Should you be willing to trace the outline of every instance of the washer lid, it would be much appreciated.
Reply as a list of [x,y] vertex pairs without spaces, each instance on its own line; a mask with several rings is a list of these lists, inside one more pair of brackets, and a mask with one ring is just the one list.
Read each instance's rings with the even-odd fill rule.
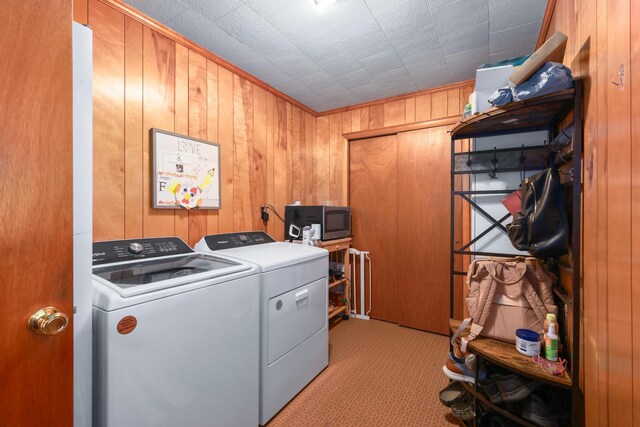
[[171,256],[111,264],[105,266],[93,267],[94,280],[105,285],[123,297],[128,297],[213,278],[224,276],[243,271],[250,270],[251,266],[233,261],[199,253]]

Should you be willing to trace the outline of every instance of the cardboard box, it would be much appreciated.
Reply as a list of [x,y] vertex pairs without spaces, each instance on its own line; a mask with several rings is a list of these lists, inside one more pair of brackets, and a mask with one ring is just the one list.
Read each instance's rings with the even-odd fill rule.
[[517,86],[529,79],[545,62],[555,62],[562,63],[563,61],[567,40],[567,36],[561,32],[557,32],[550,38],[537,50],[519,67],[507,79],[512,85]]

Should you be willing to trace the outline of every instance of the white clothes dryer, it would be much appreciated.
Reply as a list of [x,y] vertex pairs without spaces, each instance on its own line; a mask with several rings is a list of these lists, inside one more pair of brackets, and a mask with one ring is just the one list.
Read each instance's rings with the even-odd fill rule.
[[94,427],[221,426],[252,427],[258,425],[259,287],[258,269],[250,263],[195,252],[179,238],[147,238],[93,243],[93,257]]
[[328,250],[294,243],[277,242],[264,232],[247,232],[204,236],[195,247],[197,251],[212,253],[258,265],[260,272],[260,407],[259,416],[260,424],[264,425],[316,376],[328,365]]

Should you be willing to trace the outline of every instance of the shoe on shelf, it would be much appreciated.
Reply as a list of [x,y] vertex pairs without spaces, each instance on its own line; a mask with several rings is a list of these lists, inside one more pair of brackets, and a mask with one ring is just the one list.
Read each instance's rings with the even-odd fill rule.
[[449,385],[440,391],[439,396],[440,401],[443,405],[447,407],[451,407],[456,404],[461,402],[464,400],[467,393],[465,389],[462,384],[458,381],[452,381]]
[[503,402],[502,394],[500,389],[497,385],[494,378],[478,383],[484,393],[489,399],[493,404],[499,404]]
[[515,374],[505,375],[494,374],[492,377],[500,390],[503,402],[513,402],[522,400],[528,397],[531,393],[533,391],[541,385],[541,383],[531,380]]
[[475,383],[475,371],[470,369],[464,364],[458,363],[454,361],[453,356],[449,353],[449,357],[446,363],[443,367],[443,371],[446,376],[452,380],[471,383]]
[[542,398],[534,394],[533,393],[524,407],[522,416],[524,419],[542,427],[557,427],[558,425],[553,414],[545,403]]
[[451,407],[451,413],[457,418],[464,421],[473,420],[476,414],[473,409],[473,399],[465,399],[465,400]]

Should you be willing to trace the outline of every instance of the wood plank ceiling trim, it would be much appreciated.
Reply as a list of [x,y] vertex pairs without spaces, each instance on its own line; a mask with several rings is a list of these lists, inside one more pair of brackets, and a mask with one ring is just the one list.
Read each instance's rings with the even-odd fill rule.
[[402,132],[424,129],[435,127],[451,125],[457,124],[460,120],[459,116],[456,116],[407,124],[399,125],[376,129],[375,129],[344,133],[343,137],[349,140],[355,140],[374,137],[378,137],[395,134]]
[[161,23],[143,14],[132,7],[118,0],[98,0],[141,23],[149,28],[203,56],[215,63],[227,69],[240,77],[272,93],[287,102],[317,117],[317,112],[308,107],[259,79],[255,77],[206,49],[167,27]]
[[471,79],[450,84],[413,92],[367,102],[325,111],[317,114],[319,116],[324,116],[347,111],[379,105],[395,101],[432,93],[446,91],[450,89],[454,89],[469,86],[473,87],[475,84],[475,79]]

